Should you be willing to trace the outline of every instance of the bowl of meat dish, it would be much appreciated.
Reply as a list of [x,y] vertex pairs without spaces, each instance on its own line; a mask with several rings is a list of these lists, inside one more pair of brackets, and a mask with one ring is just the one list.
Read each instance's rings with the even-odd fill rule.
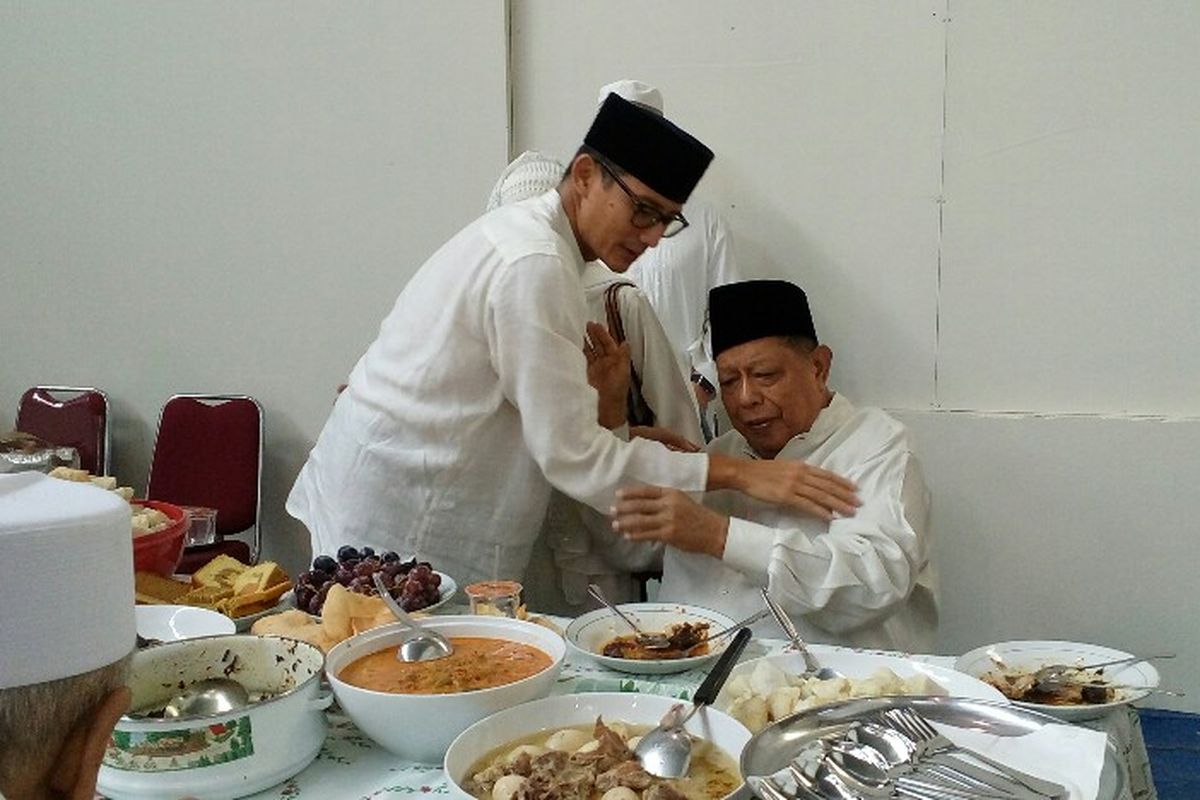
[[[996,688],[1016,705],[1070,721],[1094,719],[1117,707],[1141,699],[1149,694],[1145,690],[1159,686],[1160,674],[1149,662],[1135,660],[1132,654],[1120,650],[1092,644],[1063,641],[1037,641],[1029,640],[996,643],[975,649],[959,657],[955,664],[955,669],[973,676]],[[1050,690],[1037,681],[1038,670],[1050,664],[1067,668],[1057,686]],[[1132,662],[1098,669],[1087,669],[1088,665],[1113,661],[1126,658]]]
[[407,629],[398,624],[375,627],[341,642],[329,652],[326,671],[339,705],[363,732],[388,751],[422,763],[439,763],[451,740],[473,723],[493,713],[530,700],[547,696],[553,688],[567,651],[561,636],[547,627],[506,617],[470,616],[427,617],[421,624],[448,637],[455,650],[449,657],[432,661],[407,663],[396,659],[396,650]]
[[583,614],[570,623],[565,634],[568,644],[608,668],[634,674],[662,674],[680,672],[696,668],[723,652],[732,637],[726,636],[711,642],[704,641],[709,635],[718,633],[735,624],[734,620],[718,612],[697,606],[669,603],[631,603],[619,605],[620,610],[632,619],[646,634],[663,634],[670,644],[666,647],[652,648],[639,645],[636,635],[624,621],[607,609],[600,609]]
[[629,693],[590,693],[549,697],[505,710],[474,724],[454,740],[445,755],[445,769],[452,795],[461,800],[514,800],[518,797],[568,797],[590,800],[718,800],[732,795],[743,782],[737,764],[739,755],[751,736],[748,730],[727,715],[710,707],[701,708],[685,725],[693,740],[691,768],[683,779],[664,780],[650,776],[642,770],[631,752],[640,736],[657,725],[665,713],[679,701],[673,698]]
[[[131,710],[118,721],[103,757],[98,779],[98,792],[115,800],[172,797],[241,797],[268,788],[298,773],[316,757],[326,737],[325,711],[333,697],[320,687],[325,657],[315,646],[294,640],[233,634],[190,639],[149,646],[134,653],[129,684],[132,694]],[[250,703],[223,712],[167,717],[163,711],[173,699],[199,682],[214,678],[234,680],[246,689]]]

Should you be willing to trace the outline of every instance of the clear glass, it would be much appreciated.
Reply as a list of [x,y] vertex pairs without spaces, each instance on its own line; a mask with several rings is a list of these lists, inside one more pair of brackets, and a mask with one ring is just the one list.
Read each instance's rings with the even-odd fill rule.
[[217,537],[216,521],[218,510],[208,507],[182,506],[190,518],[189,528],[185,536],[185,547],[210,544],[216,541]]
[[474,583],[464,587],[470,601],[470,610],[472,614],[499,616],[517,618],[521,604],[521,594],[523,587],[518,581],[498,580]]

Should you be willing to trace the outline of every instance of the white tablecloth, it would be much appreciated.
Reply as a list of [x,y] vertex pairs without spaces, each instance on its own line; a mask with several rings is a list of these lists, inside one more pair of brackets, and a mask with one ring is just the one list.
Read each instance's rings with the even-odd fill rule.
[[[412,763],[385,751],[366,737],[335,707],[330,712],[330,729],[324,747],[314,762],[293,779],[253,796],[257,800],[285,800],[369,799],[387,797],[449,794],[446,778],[440,766]],[[644,676],[627,675],[603,668],[571,652],[568,656],[555,693],[602,691],[646,692],[688,699],[704,677],[704,671],[692,671],[674,675]],[[1156,800],[1146,751],[1136,712],[1126,706],[1088,725],[1109,734],[1127,768],[1129,780],[1128,790],[1120,800]],[[783,650],[784,641],[755,640],[747,647],[742,659],[754,658]],[[952,669],[955,658],[943,656],[916,656],[921,660]]]

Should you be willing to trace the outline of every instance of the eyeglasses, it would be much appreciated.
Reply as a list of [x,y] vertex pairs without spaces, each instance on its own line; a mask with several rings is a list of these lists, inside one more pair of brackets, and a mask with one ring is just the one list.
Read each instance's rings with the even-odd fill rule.
[[628,197],[633,205],[633,214],[630,221],[633,226],[640,229],[647,229],[660,224],[664,226],[662,234],[662,238],[669,238],[677,234],[689,225],[688,220],[679,211],[672,214],[664,214],[661,210],[639,198],[625,183],[610,166],[602,161],[596,160],[603,170],[612,177]]

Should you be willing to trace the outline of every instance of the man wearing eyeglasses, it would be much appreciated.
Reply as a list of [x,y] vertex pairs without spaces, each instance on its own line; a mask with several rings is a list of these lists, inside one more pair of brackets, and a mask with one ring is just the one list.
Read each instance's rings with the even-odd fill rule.
[[618,487],[633,484],[668,485],[688,492],[730,488],[769,501],[852,514],[857,501],[852,483],[830,473],[795,463],[758,462],[721,455],[674,452],[651,440],[626,440],[625,385],[599,395],[588,383],[609,387],[604,375],[628,374],[627,352],[599,324],[587,323],[580,277],[587,261],[600,258],[614,271],[623,272],[645,250],[686,224],[680,209],[712,159],[711,150],[667,120],[611,94],[603,104],[558,190],[490,212],[458,233],[415,273],[382,324],[379,336],[356,365],[288,499],[287,509],[309,529],[314,553],[334,553],[342,543],[416,555],[463,582],[522,576],[542,521],[551,487],[606,513]]

